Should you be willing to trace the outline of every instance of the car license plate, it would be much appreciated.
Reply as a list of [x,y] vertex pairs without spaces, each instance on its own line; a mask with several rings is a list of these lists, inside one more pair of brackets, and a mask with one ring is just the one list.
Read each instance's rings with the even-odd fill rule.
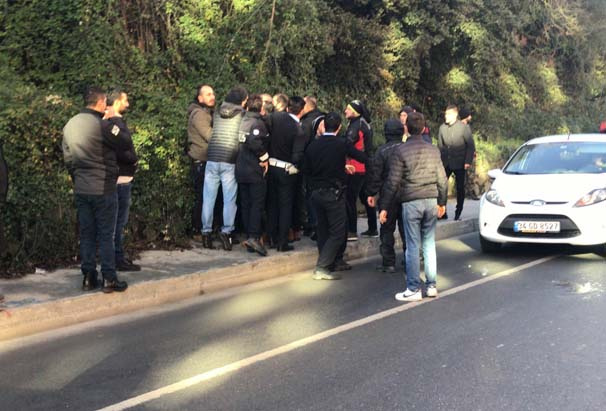
[[560,232],[560,221],[515,221],[514,224],[514,232],[533,233]]

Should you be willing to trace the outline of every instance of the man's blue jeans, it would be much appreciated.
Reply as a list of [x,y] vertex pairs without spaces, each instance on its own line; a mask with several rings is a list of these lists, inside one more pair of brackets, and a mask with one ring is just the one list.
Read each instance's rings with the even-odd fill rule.
[[213,219],[213,211],[219,187],[221,185],[223,193],[223,218],[224,224],[221,231],[228,234],[234,230],[234,225],[237,208],[236,204],[237,192],[237,184],[235,176],[235,164],[208,161],[206,165],[203,192],[202,222],[203,224],[202,233],[209,233],[212,231]]
[[96,274],[96,251],[98,242],[101,267],[101,271],[103,278],[110,281],[116,278],[114,243],[114,232],[116,224],[117,196],[115,192],[107,195],[97,195],[75,194],[75,201],[77,209],[79,225],[81,268],[83,274]]
[[435,239],[435,232],[437,220],[437,199],[422,199],[406,202],[402,204],[402,211],[404,224],[406,247],[405,257],[406,265],[406,270],[407,288],[414,292],[418,290],[421,284],[420,275],[420,267],[419,250],[422,249],[424,260],[424,268],[426,280],[426,287],[435,286],[436,283],[437,269]]
[[130,205],[131,205],[131,199],[132,181],[131,183],[121,184],[117,184],[117,215],[114,240],[115,254],[115,258],[116,264],[118,264],[125,261],[125,255],[123,247],[123,234],[124,228],[128,222]]

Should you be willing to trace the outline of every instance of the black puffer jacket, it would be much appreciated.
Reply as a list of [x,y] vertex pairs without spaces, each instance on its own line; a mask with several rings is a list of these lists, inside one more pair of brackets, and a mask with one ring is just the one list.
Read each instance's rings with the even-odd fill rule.
[[246,112],[240,126],[239,136],[240,146],[237,158],[235,172],[237,183],[259,183],[264,181],[263,169],[258,163],[269,160],[269,156],[267,152],[268,140],[268,133],[266,125],[259,113],[251,112]]
[[239,128],[244,114],[244,110],[242,106],[227,102],[223,102],[219,110],[214,116],[212,134],[211,140],[208,145],[208,154],[207,161],[235,164],[237,157],[239,145]]
[[[367,182],[366,191],[368,195],[373,196],[380,193],[379,204],[379,209],[386,209],[382,206],[384,196],[383,191],[384,185],[389,173],[389,167],[388,169],[389,160],[395,151],[402,144],[402,136],[404,132],[404,128],[399,119],[389,119],[384,126],[384,134],[387,141],[386,143],[377,148],[371,162],[367,172]],[[401,202],[398,188],[398,194],[393,201]]]
[[399,195],[399,201],[406,202],[421,199],[437,198],[438,205],[445,205],[447,197],[447,181],[445,171],[440,158],[440,153],[438,149],[424,141],[421,135],[408,137],[406,142],[398,146],[388,162],[389,173],[384,188],[384,196],[381,208],[386,210]]

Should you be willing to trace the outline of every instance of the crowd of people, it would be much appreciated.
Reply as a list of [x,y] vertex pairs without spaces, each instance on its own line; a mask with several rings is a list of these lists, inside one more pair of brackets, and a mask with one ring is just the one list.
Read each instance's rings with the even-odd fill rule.
[[[234,243],[241,241],[248,251],[265,257],[272,248],[281,253],[293,250],[295,242],[304,234],[316,241],[319,253],[312,278],[319,280],[337,280],[341,272],[352,268],[343,258],[347,242],[358,240],[358,201],[365,207],[369,227],[359,236],[380,237],[382,261],[377,270],[395,273],[394,231],[398,226],[405,250],[406,291],[396,295],[397,300],[412,301],[422,298],[419,252],[424,258],[426,296],[437,296],[436,281],[435,228],[437,218],[446,218],[447,177],[454,172],[457,184],[457,206],[454,219],[459,219],[463,208],[465,171],[473,160],[474,146],[469,124],[471,112],[458,112],[457,106],[448,106],[437,137],[438,147],[434,146],[423,115],[416,106],[405,106],[396,118],[387,120],[384,125],[385,143],[375,150],[369,110],[361,100],[353,100],[341,111],[322,112],[314,96],[251,94],[242,86],[232,88],[217,107],[213,86],[204,84],[197,87],[194,98],[187,110],[187,145],[185,149],[191,163],[191,179],[194,196],[191,219],[191,236],[209,250],[218,247],[231,252]],[[103,292],[124,291],[128,285],[117,277],[117,271],[133,271],[141,269],[124,254],[122,235],[127,222],[137,158],[130,132],[122,115],[129,108],[128,95],[121,89],[108,94],[93,86],[85,96],[86,108],[66,123],[63,143],[64,157],[74,183],[75,201],[78,213],[83,291],[99,287],[95,256],[99,248]]]

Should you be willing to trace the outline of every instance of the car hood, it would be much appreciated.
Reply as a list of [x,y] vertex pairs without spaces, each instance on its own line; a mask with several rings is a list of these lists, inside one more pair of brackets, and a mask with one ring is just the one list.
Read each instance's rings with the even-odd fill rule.
[[491,187],[496,190],[504,201],[513,202],[527,202],[535,200],[542,200],[546,202],[575,202],[590,191],[601,188],[606,188],[606,173],[601,174],[553,174],[531,175],[518,175],[502,174],[496,178]]

